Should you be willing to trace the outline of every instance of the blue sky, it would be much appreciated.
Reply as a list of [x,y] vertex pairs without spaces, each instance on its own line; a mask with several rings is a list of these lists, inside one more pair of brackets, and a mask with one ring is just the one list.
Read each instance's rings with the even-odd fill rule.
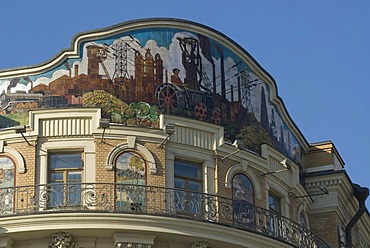
[[[219,31],[231,38],[247,50],[276,81],[278,88],[278,93],[283,100],[290,115],[308,141],[312,143],[329,140],[333,141],[346,165],[345,167],[353,182],[370,188],[370,162],[367,158],[368,151],[367,146],[370,140],[370,97],[370,34],[369,30],[370,18],[370,1],[364,0],[349,1],[341,0],[315,0],[309,1],[277,0],[261,0],[257,1],[241,0],[226,1],[216,0],[197,0],[177,1],[173,0],[145,1],[125,1],[119,0],[109,1],[83,0],[67,1],[35,1],[19,0],[2,2],[0,16],[0,46],[2,50],[0,54],[0,69],[28,66],[42,63],[50,59],[62,49],[69,48],[71,39],[78,33],[106,27],[130,20],[153,17],[165,17],[186,19],[206,25]],[[369,198],[366,205],[370,207]]]

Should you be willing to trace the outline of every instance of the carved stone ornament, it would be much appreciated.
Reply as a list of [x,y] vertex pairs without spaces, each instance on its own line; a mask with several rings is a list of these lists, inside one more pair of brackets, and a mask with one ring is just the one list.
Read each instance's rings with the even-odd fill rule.
[[201,242],[196,242],[191,245],[191,248],[210,248],[209,244],[205,241],[199,241]]
[[150,244],[135,243],[129,242],[121,242],[116,244],[115,248],[150,248],[153,246]]
[[48,247],[51,248],[78,248],[78,245],[72,241],[72,237],[71,235],[67,233],[59,232],[60,233],[53,234],[51,238],[51,242]]

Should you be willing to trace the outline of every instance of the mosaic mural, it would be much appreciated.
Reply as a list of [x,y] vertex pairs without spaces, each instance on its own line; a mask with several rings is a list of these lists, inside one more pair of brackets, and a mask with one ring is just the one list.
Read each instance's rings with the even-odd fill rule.
[[[146,175],[145,171],[146,169],[145,162],[140,156],[135,153],[129,152],[124,152],[117,157],[115,169],[116,179],[116,183],[120,184],[137,185],[145,185]],[[128,201],[134,208],[143,206],[145,202],[145,190],[134,190],[131,185],[129,189],[123,187],[118,187],[116,192],[117,196],[117,207],[127,207]]]
[[0,156],[0,188],[14,187],[14,165],[13,161],[9,158],[5,156]]
[[270,100],[270,87],[256,75],[245,62],[232,51],[220,43],[201,34],[179,29],[165,28],[150,28],[135,30],[105,38],[80,43],[80,58],[70,58],[44,73],[0,80],[0,128],[28,124],[28,110],[38,108],[87,107],[101,107],[104,116],[113,122],[126,125],[154,128],[158,127],[158,118],[161,113],[178,115],[224,126],[226,138],[232,141],[236,138],[253,141],[246,146],[259,153],[261,143],[266,143],[274,147],[299,164],[301,156],[301,148],[296,138],[288,128],[277,108]]
[[8,157],[4,156],[0,156],[0,207],[1,205],[3,209],[6,209],[5,212],[11,212],[13,204],[13,195],[12,191],[7,188],[10,187],[14,187],[14,167],[15,169],[14,162]]
[[254,204],[254,194],[253,185],[251,182],[248,177],[243,174],[239,173],[240,174],[236,174],[233,178],[233,200],[242,201],[249,202],[247,203]]

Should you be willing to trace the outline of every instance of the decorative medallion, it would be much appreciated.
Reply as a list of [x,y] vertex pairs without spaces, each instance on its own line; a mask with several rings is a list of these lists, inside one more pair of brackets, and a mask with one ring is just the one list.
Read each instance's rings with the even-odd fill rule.
[[67,233],[59,232],[60,233],[53,234],[51,240],[53,242],[49,243],[49,246],[47,247],[52,248],[78,248],[78,245],[74,242],[72,241],[72,237],[71,235]]
[[191,245],[191,248],[210,248],[210,244],[209,246],[208,242],[204,241],[199,241],[201,242],[196,242]]

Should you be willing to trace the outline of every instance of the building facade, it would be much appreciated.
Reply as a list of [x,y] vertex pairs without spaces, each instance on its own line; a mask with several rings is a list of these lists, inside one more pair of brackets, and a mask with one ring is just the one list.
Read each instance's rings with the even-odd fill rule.
[[37,66],[0,71],[0,247],[9,248],[33,247],[78,248],[126,247],[178,248],[265,247],[370,247],[370,215],[364,204],[370,190],[353,183],[344,169],[344,163],[333,142],[308,143],[290,117],[278,95],[275,81],[242,47],[221,33],[203,25],[179,19],[144,19],[76,35],[70,49],[62,51],[46,63]]

